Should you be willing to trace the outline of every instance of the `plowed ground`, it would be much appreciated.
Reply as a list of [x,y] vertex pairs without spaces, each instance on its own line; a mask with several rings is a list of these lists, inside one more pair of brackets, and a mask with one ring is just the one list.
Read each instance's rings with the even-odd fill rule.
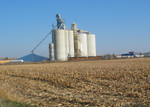
[[52,63],[34,64],[12,65],[0,65],[0,97],[4,97],[11,100],[16,100],[20,102],[32,103],[38,106],[65,106],[63,105],[72,106],[85,106],[83,105],[92,106],[119,106],[117,107],[124,106],[150,106],[150,58],[145,58],[141,59],[107,60],[101,61],[86,61],[74,62]]

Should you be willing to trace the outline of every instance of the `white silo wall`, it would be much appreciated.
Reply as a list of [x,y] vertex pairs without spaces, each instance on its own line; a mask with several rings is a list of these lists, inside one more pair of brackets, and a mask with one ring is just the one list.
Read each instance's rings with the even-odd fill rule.
[[54,60],[55,59],[54,56],[54,45],[55,44],[51,43],[49,45],[49,54],[50,60]]
[[54,58],[56,61],[56,44],[55,35],[55,31],[57,30],[52,30],[52,42],[54,45]]
[[55,53],[55,59],[61,61],[63,61],[67,60],[66,53],[66,49],[65,46],[66,48],[65,44],[66,46],[65,41],[65,32],[66,34],[65,30],[63,30],[57,29],[56,31],[55,29],[54,39]]
[[71,30],[68,31],[68,35],[69,47],[69,57],[74,57],[74,38],[73,31]]
[[70,56],[69,55],[69,47],[68,34],[68,30],[65,30],[65,46],[66,50],[65,48],[66,53],[66,57]]
[[96,48],[95,35],[93,34],[88,34],[87,37],[87,44],[88,52],[88,56],[96,56]]
[[79,38],[80,46],[80,53],[81,57],[87,57],[88,56],[87,49],[87,34],[79,34]]

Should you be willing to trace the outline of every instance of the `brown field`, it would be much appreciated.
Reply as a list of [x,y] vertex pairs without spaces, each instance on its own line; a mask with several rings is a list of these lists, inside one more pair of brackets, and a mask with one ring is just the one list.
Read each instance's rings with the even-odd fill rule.
[[141,58],[137,59],[130,59],[114,60],[92,61],[69,62],[55,63],[32,64],[14,65],[0,65],[0,97],[4,97],[10,100],[13,100],[21,102],[30,102],[38,106],[62,106],[66,105],[71,106],[81,106],[85,105],[90,106],[111,106],[115,107],[126,106],[137,106],[146,107],[150,106],[150,58]]

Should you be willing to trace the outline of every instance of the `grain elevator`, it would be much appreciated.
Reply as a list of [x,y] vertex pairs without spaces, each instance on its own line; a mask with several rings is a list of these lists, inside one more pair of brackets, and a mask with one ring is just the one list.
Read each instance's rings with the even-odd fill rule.
[[56,16],[57,20],[57,24],[56,28],[52,30],[52,43],[49,44],[49,54],[50,60],[65,61],[69,59],[67,58],[80,57],[95,57],[96,55],[96,47],[95,34],[91,34],[90,32],[86,31],[82,31],[81,29],[77,29],[77,27],[76,23],[72,23],[71,28],[72,29],[66,29],[66,27],[63,20],[60,15],[61,14],[57,14]]

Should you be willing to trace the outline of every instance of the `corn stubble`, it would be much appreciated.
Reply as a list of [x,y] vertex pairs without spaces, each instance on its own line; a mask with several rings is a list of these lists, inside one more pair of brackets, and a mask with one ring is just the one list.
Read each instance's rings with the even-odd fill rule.
[[131,59],[119,60],[97,61],[85,61],[75,62],[53,63],[36,64],[16,65],[12,65],[0,66],[0,78],[1,90],[4,90],[10,93],[16,99],[22,102],[26,102],[35,104],[37,106],[62,106],[66,105],[71,106],[81,106],[85,105],[90,106],[133,106],[150,106],[150,58],[144,58],[142,59]]

